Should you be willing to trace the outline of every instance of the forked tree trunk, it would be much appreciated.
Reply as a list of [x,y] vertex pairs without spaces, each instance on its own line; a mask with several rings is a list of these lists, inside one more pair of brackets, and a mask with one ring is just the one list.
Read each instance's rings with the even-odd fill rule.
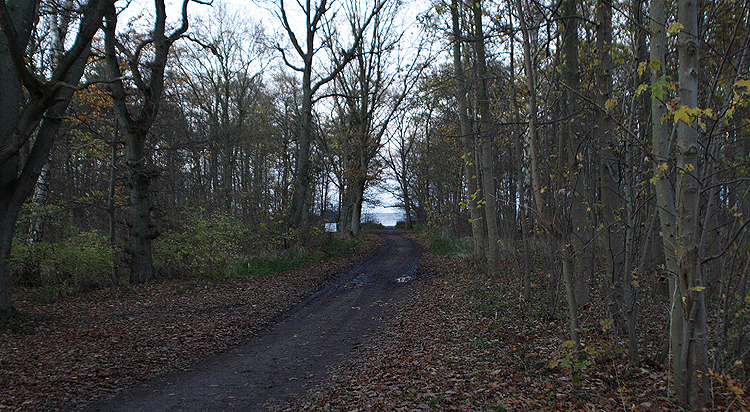
[[[150,38],[140,43],[140,47],[153,46],[153,53],[150,61],[145,62],[139,53],[129,53],[127,63],[135,79],[136,91],[141,94],[137,106],[133,107],[123,84],[120,62],[117,55],[119,45],[116,38],[117,15],[113,6],[106,15],[105,34],[105,60],[110,77],[115,80],[110,83],[110,88],[117,121],[122,127],[126,144],[125,159],[129,174],[131,208],[130,229],[131,283],[144,283],[154,277],[151,243],[156,234],[151,225],[150,183],[157,175],[156,168],[149,164],[146,153],[146,137],[157,116],[164,88],[164,75],[170,48],[188,29],[187,6],[190,0],[183,0],[181,25],[167,36],[166,29],[166,8],[164,0],[154,0],[155,16],[154,26]],[[148,67],[148,72],[141,72],[144,66]]]
[[[29,77],[24,64],[26,47],[36,20],[39,3],[35,1],[14,1],[2,2],[3,13],[0,40],[0,199],[0,310],[12,310],[9,292],[10,254],[17,216],[24,201],[31,193],[52,148],[55,137],[74,90],[70,85],[77,85],[84,70],[90,51],[90,41],[98,30],[105,11],[111,3],[106,0],[92,0],[81,7],[82,13],[75,42],[54,67],[50,80]],[[22,157],[19,153],[23,147],[31,147],[27,155]],[[26,86],[29,98],[25,99],[22,83]],[[7,38],[13,38],[16,44],[8,43]],[[35,133],[34,140],[30,143],[31,135]]]

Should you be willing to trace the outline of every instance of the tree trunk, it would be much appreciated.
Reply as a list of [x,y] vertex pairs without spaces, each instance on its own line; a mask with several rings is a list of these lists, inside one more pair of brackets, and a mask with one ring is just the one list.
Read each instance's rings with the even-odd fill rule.
[[[10,281],[10,256],[16,221],[24,201],[32,192],[44,165],[48,158],[63,117],[74,91],[72,87],[64,86],[78,84],[88,58],[90,40],[97,31],[108,2],[104,1],[90,3],[83,7],[84,15],[78,27],[78,33],[75,44],[60,59],[62,63],[53,68],[53,80],[42,85],[43,79],[25,80],[27,86],[33,84],[39,88],[28,89],[31,98],[24,104],[21,75],[27,76],[26,67],[18,67],[13,63],[25,60],[25,55],[14,55],[14,53],[24,53],[37,16],[37,3],[29,1],[23,2],[10,1],[2,6],[10,17],[10,28],[3,26],[0,44],[0,123],[2,130],[0,137],[0,310],[12,310],[9,291]],[[29,140],[33,132],[37,132],[27,155],[22,158],[20,152],[22,147],[29,145]],[[5,30],[12,30],[17,44],[8,45]]]
[[494,183],[494,158],[492,152],[492,137],[494,132],[492,124],[487,91],[488,76],[486,67],[485,40],[483,33],[481,0],[472,0],[475,34],[475,49],[477,60],[477,75],[479,79],[477,95],[478,94],[480,118],[479,125],[479,134],[481,141],[481,157],[483,192],[485,203],[485,212],[487,232],[488,252],[488,271],[493,276],[498,276],[499,272],[498,242],[499,238],[497,219],[496,199]]
[[303,229],[308,226],[308,215],[309,191],[312,178],[310,175],[310,153],[312,138],[313,121],[312,112],[312,101],[313,97],[311,81],[311,63],[306,66],[303,76],[302,84],[303,96],[302,94],[301,120],[301,128],[298,143],[292,205],[292,221],[295,227]]
[[474,253],[476,257],[484,259],[484,239],[481,218],[478,203],[478,196],[477,175],[474,160],[475,156],[474,143],[468,113],[468,104],[467,100],[468,86],[461,59],[461,30],[459,20],[458,0],[453,0],[451,4],[453,55],[453,65],[457,83],[456,90],[462,147],[463,151],[464,172],[467,188],[467,196],[470,212],[470,221],[472,229],[472,236],[474,243]]
[[[515,120],[514,133],[516,141],[516,178],[518,202],[519,206],[516,214],[517,226],[520,230],[520,234],[522,245],[523,279],[522,284],[522,294],[525,306],[529,304],[531,300],[531,260],[529,242],[529,238],[531,234],[529,222],[529,208],[526,202],[528,186],[528,175],[526,167],[528,160],[525,155],[524,146],[525,138],[519,126],[521,120],[518,99],[512,98],[512,105]],[[511,96],[517,96],[517,89],[515,79],[515,42],[511,42],[510,59],[510,70],[512,75],[511,86]],[[512,20],[512,6],[508,11]]]
[[[675,373],[682,373],[682,384],[679,390],[681,403],[686,407],[695,409],[706,407],[710,402],[708,374],[705,283],[701,272],[699,250],[700,229],[699,225],[700,197],[699,137],[695,119],[691,118],[689,123],[682,119],[677,121],[676,155],[677,160],[676,205],[675,209],[677,213],[676,251],[678,270],[677,274],[678,284],[682,297],[681,305],[684,321],[682,356],[682,370]],[[695,109],[698,105],[699,57],[698,6],[696,0],[678,0],[678,21],[683,27],[678,35],[678,49],[679,65],[678,69],[680,108]]]
[[622,178],[620,156],[614,133],[613,123],[606,111],[607,104],[610,98],[612,89],[611,66],[611,5],[605,1],[601,0],[597,2],[597,47],[600,64],[598,75],[597,111],[594,129],[600,143],[600,178],[602,203],[603,207],[601,216],[604,229],[601,237],[604,264],[610,291],[610,315],[614,321],[617,331],[621,333],[626,330],[625,318],[623,312],[625,297],[625,241],[624,237],[626,217],[622,206],[622,196],[619,182]]
[[[672,162],[672,148],[669,142],[671,121],[663,119],[668,112],[665,101],[657,98],[657,94],[652,93],[651,109],[653,169],[657,208],[659,214],[661,238],[665,261],[665,268],[669,277],[670,311],[670,343],[672,355],[672,366],[676,388],[682,387],[682,365],[681,359],[683,328],[683,318],[681,308],[681,293],[676,283],[677,263],[675,258],[676,238],[676,226],[675,193],[669,178],[674,175],[674,166]],[[664,73],[666,36],[665,32],[666,16],[666,7],[665,0],[651,0],[649,29],[651,33],[650,50],[651,84],[656,85]]]
[[148,164],[145,154],[145,141],[147,129],[145,133],[139,131],[125,130],[126,149],[125,158],[129,175],[130,193],[130,218],[129,222],[130,248],[130,263],[131,275],[130,282],[135,283],[145,283],[154,277],[152,254],[152,233],[150,195],[149,187],[151,181],[156,175]]
[[537,135],[536,126],[538,122],[537,113],[535,75],[531,57],[531,46],[529,32],[524,15],[521,0],[515,0],[523,37],[524,62],[529,94],[529,124],[528,128],[529,138],[529,153],[531,166],[532,184],[532,192],[534,197],[535,209],[539,223],[555,238],[563,261],[563,273],[566,292],[566,299],[568,307],[569,323],[571,338],[578,346],[580,343],[580,334],[578,320],[578,307],[574,291],[572,273],[572,261],[573,257],[564,232],[559,229],[549,218],[547,214],[541,188],[541,176],[537,150]]
[[[116,248],[116,235],[115,231],[116,227],[115,214],[115,206],[114,201],[116,185],[116,172],[117,150],[118,142],[116,141],[117,133],[117,126],[115,126],[115,140],[111,144],[111,153],[110,174],[107,207],[109,222],[109,235],[110,249],[114,255]],[[111,269],[113,281],[116,285],[120,283],[120,279],[118,267],[116,262],[114,259],[113,261]]]
[[[11,305],[9,292],[10,280],[10,257],[13,235],[18,214],[25,198],[23,188],[19,187],[18,176],[22,166],[20,153],[9,157],[7,161],[0,160],[0,311],[10,309]],[[12,53],[5,36],[0,36],[0,124],[5,129],[14,124],[19,116],[23,101],[23,90],[20,78],[14,67]],[[11,1],[7,4],[18,40],[14,48],[25,50],[36,14],[36,3],[27,1]],[[13,136],[7,136],[4,129],[1,142],[4,146]]]
[[561,138],[565,143],[567,161],[565,165],[569,173],[568,177],[571,190],[571,224],[572,228],[571,243],[573,250],[577,257],[574,261],[573,275],[576,299],[579,304],[583,304],[589,301],[589,287],[587,276],[591,269],[585,266],[589,261],[584,258],[584,248],[589,243],[590,227],[587,210],[589,178],[586,172],[587,146],[584,141],[584,134],[581,130],[579,114],[579,99],[577,93],[580,93],[579,55],[579,41],[578,37],[579,17],[577,13],[578,0],[564,0],[561,5],[563,32],[563,41],[561,53],[562,74],[567,88],[563,92],[565,103],[561,113],[568,119],[562,126]]
[[[131,283],[142,283],[151,280],[154,274],[151,246],[151,241],[158,235],[151,227],[150,183],[157,175],[157,169],[148,162],[146,152],[146,137],[158,114],[164,88],[164,75],[170,48],[188,29],[187,5],[190,0],[183,0],[181,25],[167,36],[166,29],[166,9],[164,0],[155,0],[154,5],[156,18],[150,38],[140,43],[138,47],[153,46],[153,51],[148,62],[143,61],[144,57],[138,53],[128,53],[127,64],[135,80],[135,91],[139,93],[139,106],[133,108],[123,83],[120,62],[117,56],[118,48],[116,37],[117,15],[113,6],[108,12],[104,28],[105,36],[105,61],[112,81],[110,87],[115,114],[118,122],[123,128],[126,146],[125,159],[129,174],[131,209],[130,229]],[[146,74],[141,71],[144,65],[150,69]]]

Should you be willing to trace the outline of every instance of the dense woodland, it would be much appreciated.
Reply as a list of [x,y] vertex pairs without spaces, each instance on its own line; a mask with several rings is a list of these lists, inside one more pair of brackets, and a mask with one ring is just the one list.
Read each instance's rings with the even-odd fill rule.
[[[0,308],[12,311],[14,290],[44,287],[58,294],[201,272],[232,272],[250,259],[308,247],[324,240],[323,223],[335,215],[340,233],[359,236],[362,208],[379,191],[391,192],[407,215],[402,225],[466,241],[468,258],[482,260],[497,282],[515,284],[525,304],[569,321],[570,349],[586,351],[587,326],[591,321],[623,337],[631,364],[646,362],[671,367],[681,403],[690,409],[711,405],[711,380],[747,382],[750,369],[750,168],[750,0],[606,1],[573,0],[435,1],[431,5],[399,0],[274,2],[252,3],[264,21],[223,2],[185,1],[180,9],[159,1],[126,4],[109,0],[4,0],[0,2],[0,211]],[[659,336],[649,338],[640,320],[644,310],[660,312]]]

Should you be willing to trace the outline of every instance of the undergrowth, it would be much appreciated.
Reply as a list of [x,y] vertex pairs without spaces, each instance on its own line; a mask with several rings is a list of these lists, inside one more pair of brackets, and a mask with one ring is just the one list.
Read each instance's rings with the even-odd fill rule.
[[373,241],[363,232],[362,237],[366,238],[365,241],[334,235],[329,236],[319,249],[303,253],[293,250],[287,250],[275,256],[266,258],[251,258],[242,263],[230,276],[235,277],[240,277],[244,278],[269,275],[287,272],[353,254],[366,247],[368,241]]
[[[216,282],[243,280],[284,273],[341,258],[373,248],[377,243],[375,235],[364,232],[356,239],[334,233],[316,232],[305,247],[296,247],[273,253],[269,252],[249,258],[242,257],[238,246],[245,231],[232,227],[232,222],[224,216],[212,215],[207,218],[202,230],[191,234],[167,233],[155,246],[154,266],[157,271],[157,281],[176,283],[175,289],[188,290],[205,281]],[[77,260],[65,266],[61,264],[46,270],[57,275],[33,282],[20,283],[18,275],[11,293],[14,301],[27,301],[41,303],[51,303],[68,297],[116,286],[111,277],[112,253],[104,238],[88,234],[87,242],[78,242],[76,247],[80,249],[88,244],[103,245],[98,249],[90,246],[86,251],[94,250],[87,255],[79,252],[61,256],[78,256]],[[26,259],[15,259],[17,272],[31,273],[34,267],[48,268],[52,265],[40,265],[42,255],[49,262],[50,253],[41,253],[43,245],[35,245],[34,254],[29,253],[23,242],[15,242],[21,245],[16,253]],[[0,329],[18,329],[16,318],[5,316],[0,323]],[[63,267],[70,267],[72,275],[61,275]],[[109,260],[99,259],[99,255],[106,256]],[[94,283],[91,279],[100,280]]]

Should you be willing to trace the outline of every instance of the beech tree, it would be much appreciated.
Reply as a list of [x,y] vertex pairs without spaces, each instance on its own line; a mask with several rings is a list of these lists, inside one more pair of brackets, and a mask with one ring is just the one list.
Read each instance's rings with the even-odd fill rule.
[[[707,347],[708,333],[706,325],[707,319],[705,283],[701,272],[699,242],[700,236],[700,188],[699,137],[696,118],[687,120],[680,118],[677,122],[676,157],[677,176],[675,205],[676,217],[676,250],[678,287],[682,298],[681,306],[684,323],[680,370],[674,372],[681,375],[680,399],[683,404],[691,408],[704,408],[709,402],[709,393]],[[678,68],[679,92],[681,108],[693,110],[698,108],[699,56],[698,5],[694,0],[679,0],[678,5],[678,22],[682,25],[678,37],[679,70]]]
[[[128,252],[130,256],[131,282],[140,283],[149,281],[154,275],[151,242],[158,235],[153,229],[151,222],[151,205],[149,188],[152,180],[158,176],[159,170],[148,160],[146,144],[146,138],[158,113],[164,89],[164,79],[167,62],[172,45],[188,31],[188,5],[191,0],[183,0],[182,5],[181,25],[168,34],[165,0],[154,0],[155,17],[153,28],[149,36],[133,45],[118,40],[117,31],[118,16],[114,7],[110,7],[106,16],[105,33],[105,59],[111,82],[111,91],[116,115],[125,136],[126,155],[125,159],[129,172],[129,183],[131,187],[130,245]],[[132,83],[126,87],[120,58],[129,72]],[[127,92],[132,91],[138,94],[134,97]],[[197,3],[202,3],[198,0],[192,0]]]
[[494,276],[498,276],[499,254],[498,246],[499,236],[497,218],[496,195],[494,176],[494,165],[492,149],[493,136],[496,132],[492,121],[487,90],[488,76],[485,47],[485,37],[483,33],[482,12],[481,1],[473,0],[471,4],[474,24],[473,30],[475,51],[476,55],[478,84],[477,96],[479,108],[478,134],[481,150],[482,190],[485,207],[485,223],[487,228],[488,270]]

